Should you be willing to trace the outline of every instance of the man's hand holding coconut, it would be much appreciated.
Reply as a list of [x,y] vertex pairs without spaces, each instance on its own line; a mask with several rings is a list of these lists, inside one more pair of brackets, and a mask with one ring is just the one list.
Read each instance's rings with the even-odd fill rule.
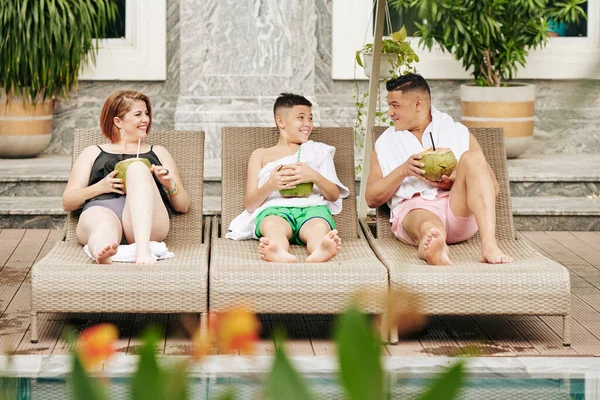
[[389,114],[394,124],[377,140],[370,164],[371,168],[367,184],[366,199],[369,206],[375,208],[387,202],[392,212],[392,230],[398,239],[418,248],[419,256],[432,265],[452,265],[447,244],[457,243],[469,239],[479,230],[482,239],[481,262],[494,263],[505,263],[513,261],[512,257],[505,255],[498,246],[495,236],[495,204],[498,191],[497,181],[484,156],[478,143],[465,126],[453,120],[449,115],[432,108],[429,85],[419,74],[407,74],[387,82]]

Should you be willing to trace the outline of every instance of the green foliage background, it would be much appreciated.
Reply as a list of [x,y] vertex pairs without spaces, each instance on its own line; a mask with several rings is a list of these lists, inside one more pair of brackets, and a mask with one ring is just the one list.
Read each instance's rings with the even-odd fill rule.
[[461,61],[465,69],[471,71],[477,83],[482,86],[499,86],[506,80],[513,79],[519,66],[525,66],[530,50],[544,46],[548,38],[548,24],[550,18],[557,23],[575,23],[586,16],[581,6],[586,0],[390,0],[390,4],[397,10],[416,10],[420,21],[416,35],[421,37],[420,44],[430,49],[437,42],[443,50],[453,53],[456,59]]
[[97,52],[96,39],[104,36],[107,26],[116,20],[116,5],[113,0],[0,0],[0,89],[4,89],[9,95],[23,95],[34,101],[39,100],[38,95],[45,99],[60,95],[64,97],[77,86],[77,79],[81,66],[89,54],[91,62],[95,62],[95,56]]

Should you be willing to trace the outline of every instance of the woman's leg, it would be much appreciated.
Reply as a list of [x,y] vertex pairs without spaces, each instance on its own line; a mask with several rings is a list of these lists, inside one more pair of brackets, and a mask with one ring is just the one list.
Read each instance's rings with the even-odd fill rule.
[[289,240],[292,234],[292,229],[288,221],[281,217],[276,215],[269,215],[264,218],[260,224],[260,232],[261,236],[258,251],[261,258],[266,261],[277,262],[297,262],[297,257],[289,253]]
[[136,242],[136,263],[147,264],[157,263],[150,251],[150,241],[162,241],[167,235],[169,228],[169,219],[168,214],[157,187],[147,166],[141,162],[134,162],[127,168],[127,193],[125,206],[123,214],[123,227],[128,244]]
[[99,206],[94,206],[85,210],[80,216],[76,230],[76,234],[79,241],[83,246],[87,244],[90,252],[99,264],[111,264],[111,256],[115,255],[122,236],[122,227],[118,218],[114,212],[107,208]]
[[324,262],[329,260],[337,255],[341,248],[341,238],[337,235],[338,231],[332,229],[328,222],[322,218],[312,218],[303,224],[300,230],[299,235],[301,240],[306,243],[308,256],[306,262]]

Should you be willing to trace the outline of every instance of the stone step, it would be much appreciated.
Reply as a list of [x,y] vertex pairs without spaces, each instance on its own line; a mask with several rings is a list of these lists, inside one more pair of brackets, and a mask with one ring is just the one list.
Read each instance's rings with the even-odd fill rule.
[[[551,196],[583,197],[594,194],[600,194],[600,154],[582,153],[584,154],[525,154],[516,159],[508,160],[508,171],[512,197]],[[0,196],[61,196],[69,176],[71,159],[69,155],[44,155],[36,158],[23,160],[0,159]],[[208,158],[205,162],[204,181],[204,192],[206,196],[221,196],[221,169],[220,160]],[[357,177],[357,192],[360,188],[360,177]]]
[[551,196],[583,197],[595,194],[600,194],[600,153],[583,153],[581,154],[524,154],[516,159],[508,160],[508,173],[512,197]]
[[[62,207],[62,200],[61,196],[49,197],[0,196],[0,229],[12,229],[16,228],[25,229],[44,229],[63,228],[67,213]],[[208,216],[220,214],[220,197],[216,196],[205,196],[203,203],[203,214]]]
[[[595,231],[600,231],[600,198],[592,196],[584,197],[545,196],[541,197],[512,197],[512,204],[513,214],[517,230],[524,231],[528,230]],[[15,197],[1,196],[0,201],[0,228],[62,228],[67,213],[63,211],[61,197]],[[219,215],[221,210],[220,196],[204,196],[203,211],[204,215]]]
[[520,231],[600,231],[600,198],[595,194],[582,197],[548,196],[526,197],[512,197],[512,206],[515,228]]

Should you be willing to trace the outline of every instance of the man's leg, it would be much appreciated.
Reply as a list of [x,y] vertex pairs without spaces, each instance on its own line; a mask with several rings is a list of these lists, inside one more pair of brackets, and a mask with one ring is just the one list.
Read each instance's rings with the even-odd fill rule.
[[416,243],[418,243],[418,249],[419,257],[427,261],[432,265],[451,265],[452,263],[448,255],[448,248],[446,244],[446,233],[443,223],[437,215],[430,211],[422,209],[414,209],[405,216],[402,222],[402,227],[410,238]]
[[337,230],[332,230],[328,222],[322,218],[312,218],[303,224],[300,230],[299,235],[300,239],[306,244],[308,256],[306,262],[324,262],[329,260],[338,254],[341,248],[341,238],[339,238]]
[[486,262],[494,264],[512,262],[513,258],[506,255],[498,248],[495,236],[496,217],[495,206],[498,193],[498,186],[493,173],[481,151],[466,151],[461,157],[457,166],[456,179],[451,189],[449,200],[451,210],[458,217],[468,217],[474,214],[482,240],[481,257],[481,262]]
[[269,215],[264,218],[260,224],[260,230],[261,236],[258,251],[261,258],[266,261],[275,262],[288,262],[290,263],[297,262],[297,257],[289,253],[289,239],[292,234],[292,229],[289,223],[282,217],[275,215]]

